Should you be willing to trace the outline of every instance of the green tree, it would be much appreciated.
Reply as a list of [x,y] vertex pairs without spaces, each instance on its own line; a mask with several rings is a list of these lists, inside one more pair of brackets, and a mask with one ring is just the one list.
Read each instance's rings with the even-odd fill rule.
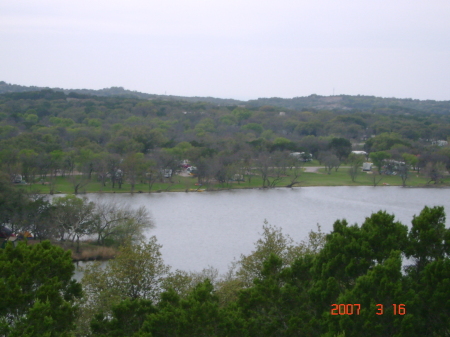
[[416,155],[411,154],[407,153],[403,153],[402,157],[406,165],[407,165],[414,169],[412,170],[417,170],[419,159]]
[[409,177],[409,165],[408,165],[405,163],[400,163],[397,168],[397,172],[402,181],[402,186],[404,187],[406,186],[406,182]]
[[28,199],[27,201],[21,209],[20,214],[20,223],[18,227],[16,227],[16,232],[23,232],[28,231],[32,233],[36,239],[40,240],[57,238],[59,233],[57,226],[54,221],[53,214],[54,216],[54,208],[44,195],[35,195]]
[[381,174],[381,170],[383,165],[383,161],[392,157],[391,156],[388,152],[382,151],[378,151],[380,152],[371,152],[369,156],[372,161],[377,168],[378,174]]
[[134,336],[142,327],[148,315],[157,312],[151,301],[143,299],[126,299],[112,307],[112,314],[108,317],[102,312],[96,315],[90,324],[92,333],[91,337],[115,337]]
[[314,285],[311,294],[317,310],[329,311],[329,303],[335,303],[339,294],[351,289],[354,285],[357,278],[365,274],[376,265],[381,263],[389,257],[392,250],[404,250],[406,239],[406,226],[394,221],[394,216],[381,211],[367,217],[361,228],[356,225],[349,226],[346,220],[339,220],[334,223],[333,230],[326,238],[326,242],[323,249],[319,253],[314,261],[313,272],[317,281]]
[[246,130],[250,130],[255,132],[258,137],[264,130],[263,126],[261,124],[255,123],[249,123],[241,127],[241,129]]
[[143,180],[148,166],[143,153],[131,153],[126,156],[123,162],[123,166],[125,173],[125,175],[131,186],[131,193],[133,193],[136,184],[139,180]]
[[433,261],[441,259],[448,258],[450,254],[450,230],[445,227],[446,218],[443,206],[437,206],[432,208],[425,207],[418,216],[414,216],[411,229],[408,235],[409,242],[406,251],[406,256],[414,259],[415,263],[415,268],[417,272],[422,271],[426,265]]
[[160,290],[160,285],[164,276],[169,272],[169,267],[164,264],[160,251],[161,245],[157,244],[156,238],[153,236],[146,242],[142,242],[138,244],[127,244],[120,247],[117,257],[109,262],[106,268],[95,266],[87,268],[83,280],[83,284],[85,284],[85,291],[89,293],[92,298],[98,297],[103,292],[115,294],[120,298],[157,300]]
[[234,115],[238,122],[238,125],[241,125],[242,121],[249,119],[252,115],[252,113],[251,111],[244,108],[237,108],[233,110],[232,113]]
[[240,329],[243,336],[312,336],[319,335],[317,331],[316,313],[309,298],[308,294],[312,281],[310,272],[312,256],[308,254],[296,259],[291,267],[283,267],[284,261],[272,253],[264,262],[261,271],[261,278],[253,280],[253,285],[244,289],[240,292],[234,311],[236,324],[244,327]]
[[241,310],[249,336],[286,336],[289,328],[289,323],[290,315],[286,312],[287,307],[281,285],[284,283],[283,264],[282,259],[271,253],[263,264],[263,268],[260,271],[260,278],[254,280],[253,287],[240,291],[238,303]]
[[[158,337],[169,336],[189,337],[192,336],[225,336],[228,334],[223,332],[226,320],[226,318],[219,308],[218,299],[214,293],[214,289],[209,279],[203,282],[198,284],[188,296],[186,299],[181,299],[175,292],[170,290],[162,294],[161,299],[157,306],[159,310],[155,313],[149,314],[141,330],[142,335]],[[238,331],[229,328],[234,334]]]
[[80,238],[86,235],[94,232],[95,224],[98,220],[94,213],[95,203],[89,200],[85,197],[79,198],[73,195],[66,195],[68,196],[53,198],[52,203],[55,209],[52,211],[53,219],[57,224],[61,240],[63,241],[67,239],[73,242],[76,240],[77,244],[77,248],[76,251],[79,252]]
[[99,263],[86,267],[82,282],[85,295],[85,299],[81,304],[82,316],[78,322],[79,328],[85,334],[89,329],[89,324],[96,314],[101,313],[107,317],[111,316],[113,307],[117,305],[122,301],[127,299],[132,300],[140,300],[157,301],[162,291],[162,283],[170,268],[164,264],[160,251],[161,245],[157,244],[156,237],[151,237],[148,242],[142,242],[138,244],[133,244],[129,243],[121,247],[118,254],[115,259],[110,261],[106,267],[102,267]]
[[0,152],[0,162],[2,170],[9,175],[10,181],[14,181],[14,179],[16,175],[21,173],[21,164],[19,158],[19,150],[17,149],[8,148],[1,151]]
[[344,138],[332,138],[329,144],[329,149],[338,157],[339,161],[345,160],[350,154],[352,150],[352,146],[350,141],[348,139]]
[[288,235],[283,234],[281,228],[274,227],[265,222],[263,226],[263,232],[255,244],[255,249],[248,255],[241,255],[237,265],[239,268],[235,275],[247,286],[251,285],[254,279],[262,278],[261,271],[263,267],[263,263],[268,259],[271,254],[280,257],[283,263],[283,267],[289,266],[298,258],[306,254],[316,254],[322,247],[325,240],[325,236],[321,231],[319,226],[317,232],[313,231],[309,233],[308,241],[304,241],[300,243],[295,243],[293,239]]
[[22,189],[17,189],[11,182],[8,176],[0,172],[0,227],[7,225],[12,227],[13,232],[21,227],[22,214],[24,209],[28,204],[29,201],[27,196]]
[[394,132],[389,133],[385,132],[378,135],[367,140],[364,147],[367,152],[380,151],[385,151],[390,150],[393,146],[398,144],[403,145],[409,147],[411,144],[400,135]]
[[[354,287],[342,293],[334,303],[339,304],[352,304],[349,310],[353,310],[353,315],[331,315],[330,309],[324,320],[328,322],[328,333],[323,336],[331,336],[341,331],[345,331],[346,336],[353,337],[361,336],[361,335],[374,337],[383,336],[417,336],[408,327],[407,323],[411,321],[411,317],[400,315],[398,305],[402,304],[406,305],[407,313],[412,306],[414,291],[408,291],[407,284],[403,279],[401,271],[401,255],[400,251],[392,251],[387,259],[381,264],[375,266],[364,275],[357,278]],[[382,315],[376,315],[381,313],[380,308],[380,303],[383,307]],[[393,304],[397,304],[395,316]]]
[[428,264],[420,274],[420,279],[416,286],[417,295],[414,302],[409,306],[410,310],[414,315],[415,323],[413,326],[417,336],[445,336],[449,334],[450,328],[448,317],[450,317],[450,307],[449,294],[448,290],[450,286],[450,258],[434,260]]
[[296,147],[294,143],[288,139],[283,137],[278,137],[274,139],[273,144],[271,148],[271,151],[276,151],[276,150],[280,151],[289,150],[293,151]]
[[33,150],[28,149],[24,149],[19,151],[19,156],[22,166],[22,174],[27,182],[32,183],[34,182],[34,179],[37,172],[37,162],[38,154]]
[[14,247],[10,244],[4,249],[0,249],[0,292],[1,296],[0,315],[0,335],[5,336],[68,336],[68,332],[74,328],[74,322],[77,315],[77,308],[74,303],[75,299],[81,297],[81,285],[72,279],[74,268],[70,251],[64,252],[61,248],[51,245],[48,241],[30,246],[23,242]]

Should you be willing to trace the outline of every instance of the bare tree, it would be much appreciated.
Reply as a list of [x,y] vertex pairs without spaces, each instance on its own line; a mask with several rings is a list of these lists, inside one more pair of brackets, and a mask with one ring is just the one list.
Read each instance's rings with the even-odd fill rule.
[[102,245],[105,245],[105,240],[110,239],[118,243],[122,243],[128,240],[138,240],[143,234],[144,229],[151,228],[153,225],[148,212],[144,206],[134,210],[129,207],[118,204],[114,202],[103,202],[97,204],[94,212],[96,216],[96,221],[93,229],[93,233],[97,234],[97,242]]
[[348,163],[350,166],[348,172],[352,180],[352,182],[355,182],[357,175],[360,173],[361,169],[361,165],[362,165],[364,161],[364,157],[360,155],[354,154],[353,153],[349,155],[348,159]]
[[279,183],[282,178],[283,168],[277,167],[278,162],[275,160],[278,154],[274,154],[273,158],[268,152],[262,152],[258,157],[258,171],[260,172],[262,180],[262,188],[270,188],[274,187]]
[[333,168],[337,171],[340,165],[340,162],[336,155],[335,155],[328,151],[327,151],[320,153],[319,159],[324,165],[326,170],[328,174],[331,174],[331,172]]
[[110,177],[112,185],[112,188],[115,188],[115,184],[118,183],[120,189],[123,176],[122,172],[120,168],[120,165],[122,161],[119,155],[115,154],[111,154],[106,157],[106,161],[108,173],[109,178]]
[[289,177],[290,181],[289,185],[286,186],[288,187],[292,187],[299,183],[298,179],[303,171],[303,163],[300,158],[290,155],[288,159],[288,163],[290,171],[290,173]]
[[21,165],[19,155],[19,150],[15,149],[5,149],[0,152],[0,163],[2,168],[9,176],[11,181],[13,181],[17,174],[21,173]]
[[162,150],[155,153],[154,157],[156,161],[161,174],[160,177],[162,182],[164,178],[168,178],[171,183],[172,181],[172,177],[179,168],[180,166],[180,162],[178,158],[174,155],[168,152]]
[[71,195],[66,195],[68,196],[54,198],[52,202],[55,208],[53,211],[53,218],[59,229],[61,240],[77,241],[77,252],[79,252],[79,243],[81,237],[92,232],[93,226],[96,221],[93,211],[96,205],[92,201],[88,201],[87,197],[81,198]]
[[425,174],[429,179],[430,180],[426,183],[428,184],[432,182],[434,182],[434,184],[441,182],[444,177],[446,173],[446,171],[445,164],[441,162],[430,162],[426,165],[425,170]]
[[83,187],[87,186],[90,182],[90,180],[85,172],[78,172],[80,173],[73,172],[70,177],[70,180],[73,186],[74,190],[74,194],[78,194],[81,190]]
[[142,153],[132,153],[127,155],[123,162],[124,169],[127,179],[131,186],[131,193],[133,193],[136,184],[140,177],[143,176],[146,169],[146,164],[144,156]]
[[409,165],[405,163],[402,163],[401,165],[400,163],[397,169],[398,174],[400,177],[402,181],[402,186],[405,187],[406,185],[406,181],[409,177]]
[[383,177],[378,171],[374,171],[368,176],[370,176],[370,180],[372,183],[375,188],[380,182],[383,178]]
[[258,157],[258,171],[260,172],[262,180],[262,187],[264,188],[268,187],[269,183],[268,178],[270,173],[271,165],[272,165],[269,154],[266,152],[262,152]]
[[148,162],[148,166],[147,169],[145,173],[145,178],[148,184],[148,192],[150,193],[154,183],[159,179],[159,173],[155,162],[151,160]]

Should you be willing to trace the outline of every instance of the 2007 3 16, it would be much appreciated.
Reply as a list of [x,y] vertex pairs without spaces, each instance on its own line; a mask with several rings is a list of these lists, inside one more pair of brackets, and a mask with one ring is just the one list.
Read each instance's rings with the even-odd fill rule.
[[[331,312],[330,310],[331,315],[354,315],[352,314],[358,315],[360,314],[361,304],[332,304],[331,307],[332,307]],[[406,309],[405,304],[392,304],[393,308],[393,315],[406,315]],[[377,304],[376,315],[384,315],[384,304]]]

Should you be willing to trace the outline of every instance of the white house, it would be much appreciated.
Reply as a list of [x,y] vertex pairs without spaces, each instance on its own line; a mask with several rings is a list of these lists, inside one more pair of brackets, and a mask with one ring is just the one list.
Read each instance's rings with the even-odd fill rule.
[[352,151],[351,153],[355,154],[356,155],[363,155],[367,156],[367,152],[363,151]]

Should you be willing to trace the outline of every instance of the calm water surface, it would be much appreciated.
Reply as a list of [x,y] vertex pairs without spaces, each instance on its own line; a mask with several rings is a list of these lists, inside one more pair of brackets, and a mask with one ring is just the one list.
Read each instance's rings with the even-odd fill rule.
[[289,189],[253,190],[241,190],[193,193],[113,194],[89,195],[91,199],[113,200],[136,207],[145,206],[151,214],[156,227],[146,232],[147,236],[155,235],[162,246],[163,260],[175,269],[198,271],[209,266],[215,267],[222,273],[228,269],[228,265],[242,254],[248,254],[253,250],[254,244],[259,237],[265,220],[270,224],[282,228],[284,234],[288,234],[297,242],[306,239],[309,231],[316,229],[319,223],[325,233],[331,232],[334,221],[345,218],[351,224],[356,223],[361,224],[371,213],[383,210],[396,215],[396,219],[409,226],[414,215],[418,214],[424,206],[443,205],[448,213],[450,209],[450,189],[380,187],[309,187]]

